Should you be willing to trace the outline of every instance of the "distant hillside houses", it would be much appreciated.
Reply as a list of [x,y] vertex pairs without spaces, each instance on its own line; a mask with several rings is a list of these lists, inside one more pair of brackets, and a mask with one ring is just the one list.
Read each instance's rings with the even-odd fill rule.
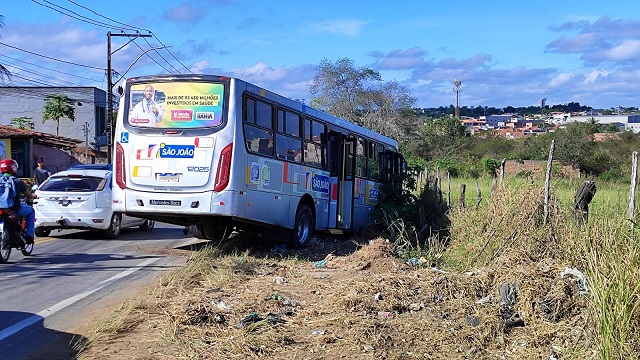
[[635,133],[640,133],[640,115],[636,114],[618,115],[610,115],[554,112],[547,115],[542,115],[524,116],[516,114],[507,114],[480,116],[478,119],[474,118],[465,118],[460,120],[471,135],[481,131],[492,131],[499,134],[503,137],[509,139],[521,138],[521,137],[555,131],[556,129],[565,127],[567,124],[577,122],[588,122],[594,120],[599,124],[614,124],[620,132],[631,131]]

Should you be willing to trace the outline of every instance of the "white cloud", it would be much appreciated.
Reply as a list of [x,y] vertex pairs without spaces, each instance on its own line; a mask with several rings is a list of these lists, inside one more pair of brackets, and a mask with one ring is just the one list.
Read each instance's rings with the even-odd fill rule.
[[605,77],[611,73],[610,71],[606,70],[595,70],[590,72],[585,75],[585,84],[592,83],[599,79],[597,78]]
[[231,71],[239,77],[251,82],[264,81],[274,81],[283,79],[286,76],[287,72],[284,68],[280,67],[275,69],[266,64],[262,62],[260,62],[252,66],[241,68],[235,68]]
[[575,74],[571,73],[559,73],[559,74],[555,76],[550,80],[549,85],[551,87],[556,87],[561,86],[567,83],[572,80],[575,76]]
[[329,20],[310,24],[310,28],[316,31],[327,32],[337,34],[342,34],[347,35],[353,37],[357,36],[361,31],[364,26],[369,23],[368,21],[352,20]]
[[637,58],[640,54],[640,40],[624,40],[622,43],[610,49],[606,53],[606,57],[611,60],[616,61],[620,61],[631,60]]
[[209,68],[209,62],[205,60],[203,60],[195,63],[191,66],[190,71],[197,74],[199,73],[203,73],[203,71]]

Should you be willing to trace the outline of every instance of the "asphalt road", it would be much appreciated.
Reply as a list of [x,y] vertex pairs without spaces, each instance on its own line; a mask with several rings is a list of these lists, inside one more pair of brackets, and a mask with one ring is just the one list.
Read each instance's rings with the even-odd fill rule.
[[[84,338],[80,329],[86,329],[101,316],[105,315],[105,309],[112,308],[158,278],[159,273],[185,264],[190,254],[190,245],[199,241],[189,235],[184,235],[181,227],[157,223],[154,231],[146,232],[135,229],[123,231],[117,240],[104,240],[97,234],[76,231],[52,232],[51,237],[37,238],[32,256],[24,257],[20,251],[13,250],[8,264],[0,264],[0,359],[73,359],[68,353],[69,345]],[[187,251],[176,251],[172,249],[183,249]]]

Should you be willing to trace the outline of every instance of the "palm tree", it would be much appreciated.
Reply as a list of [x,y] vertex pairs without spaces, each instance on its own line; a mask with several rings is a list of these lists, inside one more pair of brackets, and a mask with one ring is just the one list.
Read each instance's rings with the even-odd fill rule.
[[34,128],[34,124],[31,117],[21,116],[22,117],[12,118],[10,121],[10,125],[11,125],[23,130],[31,130]]
[[[0,80],[4,78],[10,79],[11,75],[8,69],[1,64],[0,65]],[[4,25],[4,16],[2,15],[0,15],[0,27],[1,29]],[[0,37],[1,39],[1,35]]]
[[53,119],[56,123],[56,135],[59,135],[59,122],[62,117],[68,117],[71,121],[75,121],[75,109],[73,105],[73,100],[69,99],[67,95],[61,94],[54,94],[46,96],[45,101],[45,105],[43,115],[43,124],[49,119]]

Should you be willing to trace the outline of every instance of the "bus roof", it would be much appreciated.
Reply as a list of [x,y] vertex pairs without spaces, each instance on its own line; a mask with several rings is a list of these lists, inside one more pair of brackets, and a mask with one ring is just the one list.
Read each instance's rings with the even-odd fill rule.
[[261,95],[273,101],[292,109],[319,119],[342,128],[358,135],[379,141],[385,144],[393,147],[397,152],[398,148],[397,141],[374,131],[337,117],[299,102],[275,93],[239,78],[225,76],[198,74],[163,74],[128,78],[126,82],[146,82],[161,81],[184,80],[211,81],[222,81],[239,82],[245,84],[249,91],[257,95]]

